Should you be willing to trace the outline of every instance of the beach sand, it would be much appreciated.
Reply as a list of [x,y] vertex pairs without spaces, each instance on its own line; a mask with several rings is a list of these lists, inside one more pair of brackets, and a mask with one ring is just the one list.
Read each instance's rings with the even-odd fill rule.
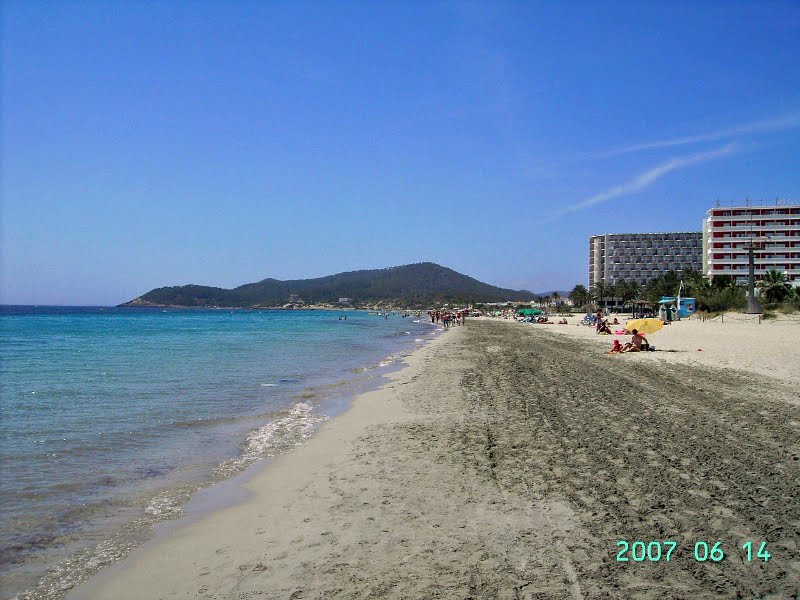
[[[209,514],[154,541],[73,594],[77,598],[149,599],[154,598],[537,598],[788,598],[800,595],[800,413],[797,384],[766,367],[732,370],[704,351],[702,364],[671,358],[680,352],[606,356],[596,338],[581,339],[578,327],[532,326],[477,318],[443,335],[411,356],[407,367],[394,375],[384,388],[358,396],[349,411],[327,423],[309,443],[275,459],[244,485],[251,495],[239,504]],[[679,543],[670,561],[617,562],[618,540],[674,540]],[[720,562],[694,560],[697,540],[720,541],[727,557]],[[746,562],[741,545],[748,540],[769,542],[770,562]]]
[[[776,319],[760,320],[758,316],[738,313],[728,313],[703,322],[699,315],[666,325],[662,330],[647,336],[650,343],[657,348],[659,352],[641,356],[639,360],[659,365],[674,364],[705,365],[715,369],[726,368],[778,379],[795,385],[800,398],[800,315],[778,315]],[[553,333],[564,334],[584,339],[597,345],[599,349],[607,350],[611,348],[615,338],[623,343],[631,340],[631,335],[597,335],[593,326],[577,326],[584,315],[566,318],[569,325],[546,325]],[[620,325],[611,326],[612,331],[624,329],[626,321],[630,319],[630,315],[612,313],[608,318],[610,322],[617,316]],[[551,317],[551,320],[558,321],[562,317]]]

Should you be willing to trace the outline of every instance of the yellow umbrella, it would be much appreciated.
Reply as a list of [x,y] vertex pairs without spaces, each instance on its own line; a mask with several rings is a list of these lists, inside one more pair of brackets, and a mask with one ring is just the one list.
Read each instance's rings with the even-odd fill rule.
[[641,334],[647,335],[655,332],[663,328],[664,322],[659,319],[650,318],[631,320],[626,322],[626,328],[630,333],[634,328]]

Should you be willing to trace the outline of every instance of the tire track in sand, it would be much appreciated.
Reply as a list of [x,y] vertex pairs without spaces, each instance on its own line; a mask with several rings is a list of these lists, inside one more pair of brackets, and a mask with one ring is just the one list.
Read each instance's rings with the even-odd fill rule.
[[[502,488],[538,503],[565,499],[588,536],[563,539],[583,591],[589,597],[677,598],[682,597],[797,597],[800,572],[797,543],[800,526],[800,480],[797,406],[768,397],[792,394],[768,382],[750,379],[731,372],[684,366],[663,370],[636,362],[636,356],[598,356],[596,347],[541,330],[490,323],[471,323],[465,341],[479,367],[462,378],[470,410],[494,417],[486,421],[495,427],[492,474]],[[669,563],[616,563],[616,540],[679,540],[681,554]],[[700,563],[691,559],[694,540],[722,541],[730,555],[721,563]],[[741,558],[740,545],[747,540],[768,540],[774,558],[768,563],[745,563]],[[480,351],[499,346],[504,351]]]

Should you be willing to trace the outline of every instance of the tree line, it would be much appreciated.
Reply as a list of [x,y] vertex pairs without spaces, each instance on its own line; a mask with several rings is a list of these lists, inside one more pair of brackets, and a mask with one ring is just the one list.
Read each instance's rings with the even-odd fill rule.
[[[682,279],[684,286],[681,296],[696,298],[698,310],[714,312],[746,308],[746,288],[738,284],[735,278],[729,275],[718,275],[709,280],[699,270],[688,268],[680,272],[672,270],[652,279],[643,285],[635,281],[621,280],[610,286],[601,282],[595,283],[591,292],[583,285],[576,285],[569,294],[569,298],[575,306],[585,307],[593,302],[602,307],[622,305],[623,308],[632,304],[643,303],[654,305],[664,296],[677,296]],[[766,303],[800,303],[800,287],[792,287],[785,273],[777,270],[769,270],[757,283],[760,299]]]

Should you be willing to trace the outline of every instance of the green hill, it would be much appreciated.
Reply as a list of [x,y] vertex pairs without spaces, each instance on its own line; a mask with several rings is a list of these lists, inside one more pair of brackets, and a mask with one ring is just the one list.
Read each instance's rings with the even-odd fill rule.
[[445,303],[496,302],[508,300],[531,300],[537,295],[525,290],[518,291],[496,287],[430,262],[426,262],[383,269],[353,271],[312,279],[283,281],[274,279],[267,279],[230,289],[197,285],[189,285],[158,288],[120,306],[243,307],[274,307],[290,303],[290,295],[298,295],[305,304],[337,303],[340,297],[351,298],[354,306],[377,304],[410,307],[429,307]]

